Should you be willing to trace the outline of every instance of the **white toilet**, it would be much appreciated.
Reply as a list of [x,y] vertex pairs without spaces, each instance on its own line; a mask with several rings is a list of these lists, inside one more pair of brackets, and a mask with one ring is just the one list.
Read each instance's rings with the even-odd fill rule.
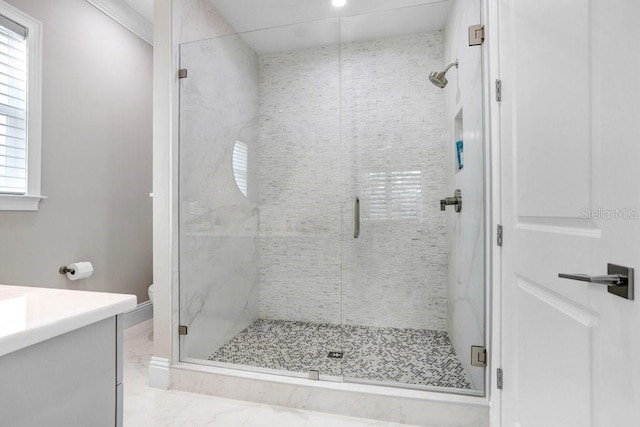
[[153,304],[154,285],[155,284],[151,284],[148,288],[148,295],[149,299]]

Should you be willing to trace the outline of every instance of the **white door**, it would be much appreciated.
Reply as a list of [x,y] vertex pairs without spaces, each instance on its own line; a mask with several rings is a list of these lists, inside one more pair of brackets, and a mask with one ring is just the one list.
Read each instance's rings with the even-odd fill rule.
[[503,226],[504,224],[502,326],[504,386],[502,393],[502,426],[620,427],[640,425],[640,288],[636,292],[636,300],[627,300],[607,292],[608,286],[558,278],[558,273],[607,274],[607,262],[636,268],[640,274],[640,4],[636,0],[498,0],[500,21],[500,71],[503,84],[503,100],[500,105],[501,118]]

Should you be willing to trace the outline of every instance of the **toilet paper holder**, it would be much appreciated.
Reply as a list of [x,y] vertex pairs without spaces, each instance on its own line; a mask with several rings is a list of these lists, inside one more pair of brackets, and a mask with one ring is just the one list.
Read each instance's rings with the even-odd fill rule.
[[75,269],[72,268],[68,268],[67,266],[63,266],[59,268],[59,273],[62,275],[69,273],[70,274],[75,274]]
[[79,261],[60,267],[58,271],[62,275],[66,275],[68,279],[73,281],[78,280],[86,279],[92,276],[94,269],[92,263],[88,261]]

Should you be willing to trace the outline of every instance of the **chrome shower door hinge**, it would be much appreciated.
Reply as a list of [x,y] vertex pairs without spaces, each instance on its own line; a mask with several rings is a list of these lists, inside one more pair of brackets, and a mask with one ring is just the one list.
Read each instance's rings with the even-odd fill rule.
[[471,365],[477,367],[487,367],[487,354],[485,346],[471,346]]
[[469,46],[473,46],[482,45],[485,39],[485,34],[484,25],[479,24],[477,25],[473,25],[469,26]]
[[188,330],[187,326],[181,325],[179,327],[178,333],[179,331],[179,335],[187,335]]
[[178,78],[181,79],[186,78],[188,74],[187,69],[179,69],[178,72]]
[[503,370],[500,368],[498,368],[497,371],[496,380],[497,378],[497,388],[501,390],[503,389]]
[[502,247],[503,245],[503,226],[501,225],[497,225],[497,246]]
[[496,100],[498,102],[502,101],[502,95],[501,84],[501,80],[497,79],[495,82],[495,86]]

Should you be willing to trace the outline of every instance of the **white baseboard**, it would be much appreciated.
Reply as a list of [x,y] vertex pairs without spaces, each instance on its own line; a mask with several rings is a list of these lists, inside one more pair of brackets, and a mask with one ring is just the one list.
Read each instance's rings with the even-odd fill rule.
[[122,318],[124,330],[150,319],[153,317],[153,309],[151,301],[147,301],[137,305],[137,307],[127,312],[123,313]]
[[154,388],[165,389],[169,389],[170,385],[170,366],[168,358],[164,358],[153,356],[150,361],[149,366],[149,386]]

